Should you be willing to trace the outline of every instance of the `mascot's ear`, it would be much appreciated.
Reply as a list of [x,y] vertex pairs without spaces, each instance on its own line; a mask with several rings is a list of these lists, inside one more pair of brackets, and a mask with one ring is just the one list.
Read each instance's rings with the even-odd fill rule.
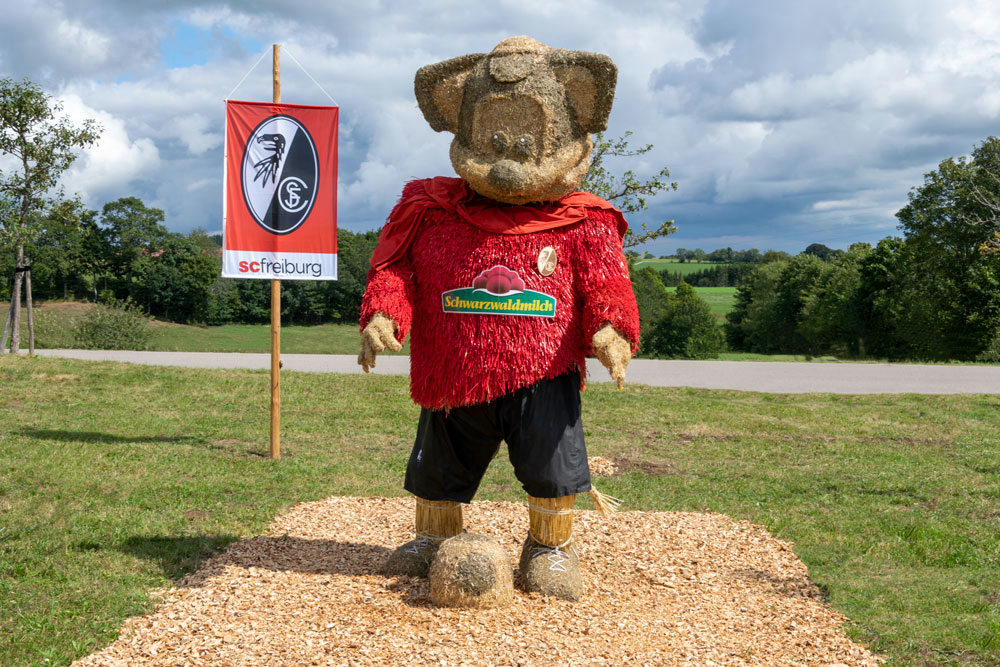
[[572,111],[580,130],[587,133],[605,131],[613,101],[617,78],[617,67],[609,57],[601,54],[578,51],[556,50],[551,57],[551,64],[558,80],[565,86],[568,105]]
[[472,68],[488,54],[469,54],[422,67],[417,71],[414,85],[416,97],[420,108],[426,120],[435,131],[449,131],[453,133],[457,131],[463,96],[464,83]]

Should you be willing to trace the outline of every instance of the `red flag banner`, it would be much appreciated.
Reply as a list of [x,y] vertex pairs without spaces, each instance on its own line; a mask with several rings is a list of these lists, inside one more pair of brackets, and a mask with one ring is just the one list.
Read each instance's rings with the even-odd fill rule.
[[337,280],[336,213],[338,107],[313,106],[235,101],[227,101],[224,194],[223,277],[269,279]]

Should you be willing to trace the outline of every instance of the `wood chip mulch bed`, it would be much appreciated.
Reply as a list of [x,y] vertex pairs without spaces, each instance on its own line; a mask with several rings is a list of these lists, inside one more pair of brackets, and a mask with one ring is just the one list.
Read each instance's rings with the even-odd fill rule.
[[[876,665],[882,660],[845,636],[840,627],[846,619],[827,605],[788,543],[773,538],[762,527],[716,514],[623,512],[606,519],[591,511],[579,511],[576,527],[588,590],[583,601],[573,604],[518,592],[511,607],[488,610],[446,609],[430,605],[427,580],[381,576],[378,569],[393,547],[411,537],[413,499],[333,498],[299,505],[274,521],[267,534],[237,542],[171,589],[160,593],[161,602],[154,613],[128,620],[117,642],[75,664],[82,665],[578,665],[723,665],[738,664]],[[495,537],[508,552],[514,568],[526,527],[526,510],[523,504],[476,502],[466,509],[466,529]]]

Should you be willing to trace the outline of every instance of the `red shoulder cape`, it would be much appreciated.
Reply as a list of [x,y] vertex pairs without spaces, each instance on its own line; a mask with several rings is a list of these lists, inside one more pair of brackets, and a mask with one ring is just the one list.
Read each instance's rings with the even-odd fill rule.
[[439,209],[456,214],[470,224],[484,231],[502,234],[526,234],[570,225],[585,219],[588,207],[611,211],[618,220],[618,229],[623,238],[628,226],[621,212],[607,201],[587,192],[574,192],[555,202],[546,202],[533,205],[514,205],[506,204],[478,195],[459,177],[435,177],[409,182],[400,200],[392,211],[381,233],[370,262],[372,269],[379,270],[395,262],[406,254],[428,210]]

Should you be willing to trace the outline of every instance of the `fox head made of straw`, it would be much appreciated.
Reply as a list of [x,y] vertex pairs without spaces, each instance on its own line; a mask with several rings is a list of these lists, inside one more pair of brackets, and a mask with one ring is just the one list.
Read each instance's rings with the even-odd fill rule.
[[489,53],[470,54],[423,67],[416,72],[415,91],[422,114],[434,130],[454,133],[449,156],[456,171],[478,194],[510,204],[557,200],[578,189],[589,168],[593,145],[589,133],[604,131],[612,105],[618,70],[609,57],[594,53],[554,49],[526,36],[504,39]]

